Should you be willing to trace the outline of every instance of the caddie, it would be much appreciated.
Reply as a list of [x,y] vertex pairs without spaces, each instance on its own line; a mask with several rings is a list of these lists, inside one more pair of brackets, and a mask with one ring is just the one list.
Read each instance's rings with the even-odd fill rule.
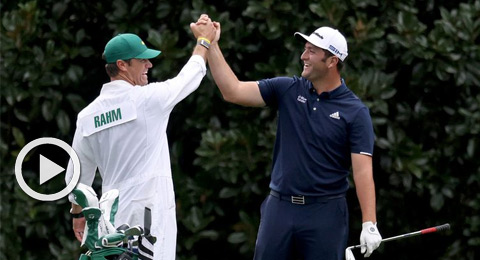
[[[157,237],[154,250],[154,259],[175,259],[177,230],[175,210],[175,200],[166,130],[170,114],[174,106],[198,88],[206,72],[206,57],[210,42],[215,38],[215,29],[211,21],[200,27],[194,32],[197,42],[191,57],[176,77],[162,82],[148,83],[148,73],[152,66],[150,59],[157,57],[162,51],[148,48],[139,36],[129,33],[120,34],[114,37],[106,44],[103,55],[106,62],[105,69],[111,81],[102,86],[99,96],[78,114],[77,125],[72,146],[79,158],[81,167],[80,182],[91,187],[97,168],[102,180],[102,191],[119,190],[119,207],[115,219],[115,226],[127,223],[131,226],[144,224],[144,207],[152,209],[152,235]],[[72,202],[73,229],[76,237],[81,242],[86,220],[81,214],[82,208]],[[73,177],[73,166],[71,160],[67,168],[66,183]]]

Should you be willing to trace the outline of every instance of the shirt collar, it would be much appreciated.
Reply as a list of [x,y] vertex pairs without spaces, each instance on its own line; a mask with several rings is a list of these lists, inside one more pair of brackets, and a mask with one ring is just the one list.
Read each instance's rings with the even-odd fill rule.
[[103,85],[100,93],[103,94],[119,92],[130,90],[131,88],[135,87],[126,81],[122,80],[114,80]]
[[[348,91],[348,88],[347,88],[343,78],[341,80],[341,84],[337,87],[331,91],[327,92],[323,92],[319,95],[321,98],[330,99],[335,98]],[[309,83],[309,91],[313,93],[315,93],[313,85],[310,81]]]

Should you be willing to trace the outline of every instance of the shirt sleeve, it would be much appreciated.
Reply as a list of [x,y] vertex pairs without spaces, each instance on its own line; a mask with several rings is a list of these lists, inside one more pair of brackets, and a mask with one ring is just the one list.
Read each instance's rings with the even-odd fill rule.
[[258,83],[261,95],[267,106],[277,107],[280,99],[283,95],[294,83],[296,79],[287,77],[275,77],[277,78],[266,79],[258,81]]
[[[79,182],[89,186],[91,186],[95,177],[97,166],[95,161],[93,157],[93,153],[81,131],[77,126],[72,145],[73,150],[77,155],[79,159],[80,165],[80,177]],[[70,158],[67,168],[65,178],[67,185],[73,177],[73,169],[74,169],[72,160]]]
[[144,87],[148,98],[158,106],[164,107],[165,109],[170,110],[178,103],[198,88],[203,78],[206,74],[206,68],[205,61],[200,55],[193,55],[184,66],[176,77],[163,82],[151,83]]
[[351,153],[356,153],[363,154],[371,156],[373,155],[374,141],[374,133],[372,121],[367,107],[362,107],[354,118],[351,124],[350,129],[349,140],[351,144]]

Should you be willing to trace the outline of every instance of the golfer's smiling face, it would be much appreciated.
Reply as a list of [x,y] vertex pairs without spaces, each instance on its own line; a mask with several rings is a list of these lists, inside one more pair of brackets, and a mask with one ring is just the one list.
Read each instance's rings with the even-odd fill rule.
[[326,63],[326,55],[324,50],[308,42],[306,42],[305,46],[304,51],[301,56],[301,60],[304,62],[303,71],[301,75],[305,78],[313,82],[314,81],[323,78],[327,73],[328,69]]

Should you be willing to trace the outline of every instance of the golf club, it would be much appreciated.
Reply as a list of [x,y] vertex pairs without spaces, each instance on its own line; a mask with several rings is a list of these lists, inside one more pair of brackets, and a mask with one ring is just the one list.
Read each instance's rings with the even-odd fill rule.
[[[420,235],[431,233],[439,231],[444,231],[450,229],[450,224],[447,223],[442,225],[428,228],[417,231],[404,234],[387,238],[383,239],[382,238],[382,242],[386,242],[410,237]],[[346,248],[345,253],[346,260],[355,260],[355,259],[351,250],[356,248],[360,248],[367,245],[354,245],[356,246],[351,246]]]

